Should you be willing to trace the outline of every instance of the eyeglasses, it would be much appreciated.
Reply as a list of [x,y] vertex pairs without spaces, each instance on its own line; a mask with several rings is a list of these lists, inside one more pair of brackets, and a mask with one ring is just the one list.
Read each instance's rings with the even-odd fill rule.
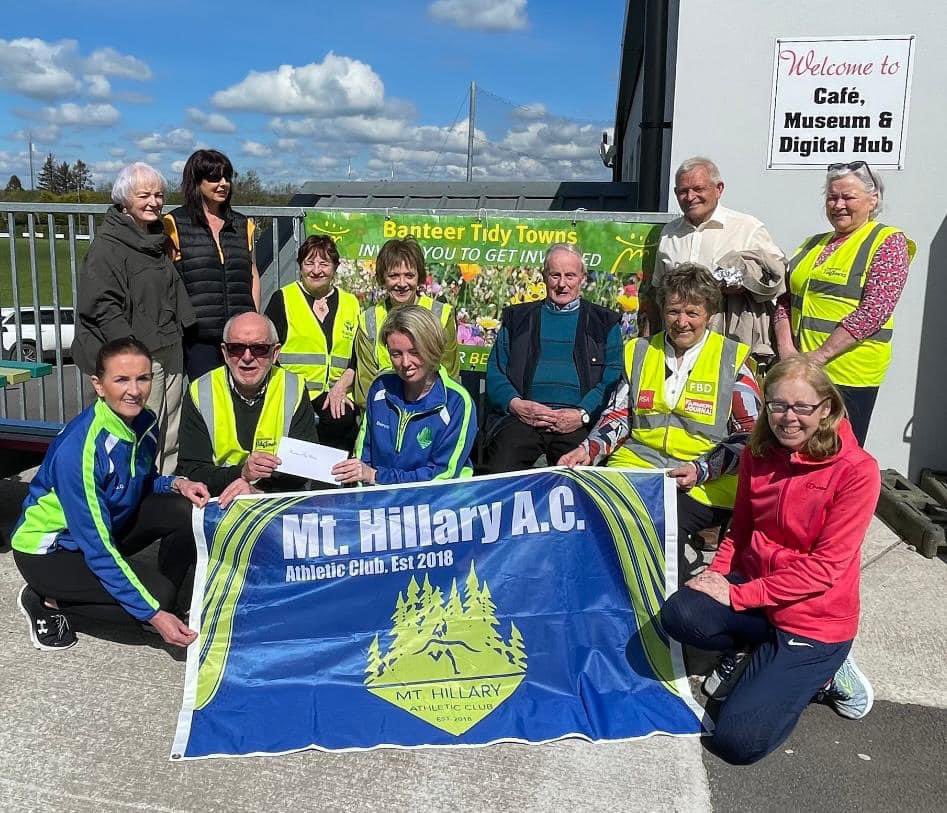
[[867,162],[863,160],[856,161],[847,163],[843,162],[835,163],[828,165],[827,169],[829,172],[843,170],[855,171],[861,168],[866,170],[876,190],[879,186],[878,181],[872,172]]
[[791,410],[798,416],[811,416],[821,405],[830,400],[828,397],[815,404],[801,403],[795,403],[791,404],[781,401],[767,401],[765,404],[767,411],[771,414],[784,414]]
[[268,356],[276,345],[263,343],[252,343],[224,342],[224,348],[228,355],[234,358],[242,358],[248,349],[254,358],[262,358]]

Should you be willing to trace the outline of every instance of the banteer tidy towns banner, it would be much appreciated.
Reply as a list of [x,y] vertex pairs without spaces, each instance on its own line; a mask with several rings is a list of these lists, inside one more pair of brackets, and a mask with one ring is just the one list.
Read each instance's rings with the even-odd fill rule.
[[424,291],[454,306],[457,317],[462,370],[483,370],[499,326],[502,309],[508,305],[545,298],[541,269],[546,248],[556,242],[575,244],[582,252],[590,273],[582,296],[623,313],[622,328],[626,339],[636,335],[638,290],[643,274],[650,275],[663,223],[606,221],[559,218],[498,217],[491,214],[432,215],[394,211],[387,214],[320,210],[307,213],[305,220],[306,235],[325,234],[334,238],[342,259],[337,276],[339,286],[356,295],[365,306],[382,295],[375,282],[375,260],[382,245],[389,239],[415,236],[424,251],[428,280]]
[[425,484],[242,499],[223,512],[213,503],[196,519],[199,559],[191,617],[201,634],[188,651],[186,687],[171,758],[284,753],[309,748],[333,750],[549,741],[574,736],[597,740],[638,738],[655,733],[699,734],[702,726],[682,673],[680,652],[653,622],[669,586],[674,583],[675,509],[673,482],[660,472],[548,469],[531,473]]

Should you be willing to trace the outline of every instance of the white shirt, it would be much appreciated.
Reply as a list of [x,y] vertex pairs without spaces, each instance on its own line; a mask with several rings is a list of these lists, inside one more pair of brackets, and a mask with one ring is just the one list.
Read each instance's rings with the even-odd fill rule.
[[724,255],[732,251],[762,250],[777,257],[784,257],[783,253],[774,242],[762,222],[753,216],[725,208],[719,204],[709,218],[698,226],[694,226],[683,216],[665,225],[661,233],[652,281],[652,287],[657,288],[664,274],[683,262],[695,262],[713,270]]
[[664,394],[666,403],[673,409],[681,396],[690,374],[706,342],[710,331],[706,329],[701,339],[692,347],[686,350],[680,360],[677,359],[676,351],[668,336],[665,336],[665,358],[667,367],[672,374],[666,377],[664,385]]

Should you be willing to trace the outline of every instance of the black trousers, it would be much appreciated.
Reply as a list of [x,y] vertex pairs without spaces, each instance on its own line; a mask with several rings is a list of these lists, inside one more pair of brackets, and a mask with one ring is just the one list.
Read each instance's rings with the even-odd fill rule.
[[[732,512],[726,509],[704,505],[691,497],[685,492],[678,489],[677,496],[678,530],[678,581],[681,585],[690,577],[692,568],[685,555],[685,546],[689,544],[700,552],[701,547],[698,541],[693,541],[696,534],[705,529],[723,525],[729,522]],[[699,555],[697,565],[702,564]]]
[[525,470],[533,467],[540,456],[545,455],[549,466],[556,465],[560,457],[578,446],[583,442],[589,431],[586,427],[564,434],[537,429],[524,423],[514,416],[507,416],[487,441],[485,453],[484,466],[487,473],[502,473]]
[[854,434],[860,446],[864,447],[871,417],[878,393],[878,387],[859,387],[837,386],[847,410]]
[[[680,642],[702,650],[715,651],[755,647],[749,664],[720,708],[709,748],[728,763],[745,765],[759,761],[786,740],[810,701],[840,667],[851,649],[852,642],[826,643],[785,632],[772,626],[762,612],[754,610],[738,612],[701,592],[685,587],[669,597],[661,610],[660,623],[669,636]],[[732,582],[740,581],[732,575],[727,578]]]
[[318,420],[317,430],[320,443],[338,449],[347,451],[351,453],[354,447],[358,428],[357,417],[357,412],[354,406],[347,408],[341,417],[337,419],[332,416],[330,410],[326,408],[328,396],[327,392],[318,396],[312,403],[314,412]]
[[[144,586],[160,604],[161,609],[173,612],[176,608],[179,591],[189,569],[196,560],[195,546],[191,524],[191,503],[178,493],[146,496],[131,526],[113,543]],[[106,589],[88,566],[82,551],[59,550],[46,554],[29,554],[14,550],[14,560],[25,581],[43,598],[53,599],[65,613],[119,623],[134,620]],[[135,556],[158,541],[157,568],[152,562]]]

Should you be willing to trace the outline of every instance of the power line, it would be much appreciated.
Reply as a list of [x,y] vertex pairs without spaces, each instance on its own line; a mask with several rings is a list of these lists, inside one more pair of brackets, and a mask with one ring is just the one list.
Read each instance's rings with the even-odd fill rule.
[[449,138],[457,124],[462,111],[469,96],[469,89],[464,95],[459,106],[453,122],[445,134],[443,141],[434,161],[429,170],[428,175],[428,180],[430,180],[433,173],[437,166]]

